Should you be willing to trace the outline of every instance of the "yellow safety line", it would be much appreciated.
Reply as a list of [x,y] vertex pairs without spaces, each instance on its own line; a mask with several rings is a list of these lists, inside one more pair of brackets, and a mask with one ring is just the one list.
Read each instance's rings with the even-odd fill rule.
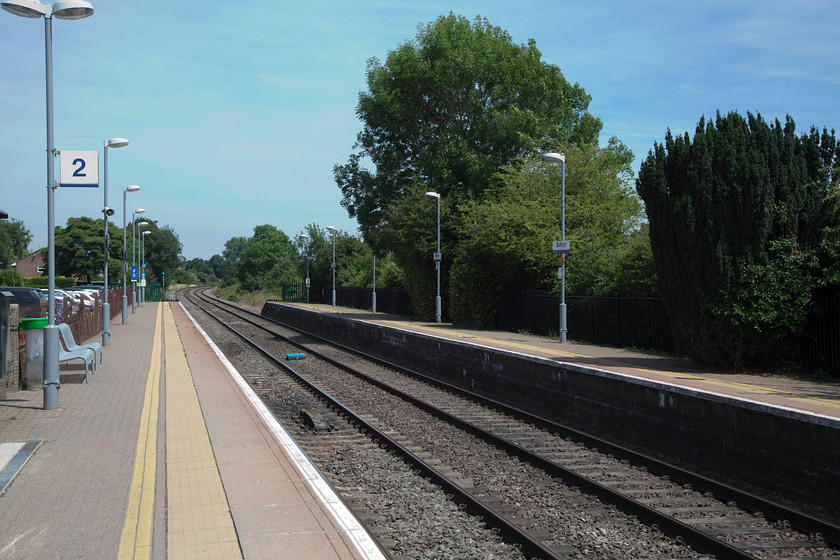
[[166,406],[167,532],[167,556],[170,560],[191,559],[229,559],[242,558],[240,546],[194,384],[192,375],[170,306],[166,306],[164,311],[166,370]]
[[139,558],[149,559],[151,551],[153,515],[154,508],[158,414],[161,359],[161,312],[162,304],[158,303],[152,358],[146,384],[144,402],[141,418],[134,469],[125,522],[119,548],[118,558],[121,560]]

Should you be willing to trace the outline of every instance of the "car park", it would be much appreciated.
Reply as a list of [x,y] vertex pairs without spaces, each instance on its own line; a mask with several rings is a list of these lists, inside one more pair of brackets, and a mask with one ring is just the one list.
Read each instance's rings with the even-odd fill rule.
[[46,296],[41,293],[38,289],[29,287],[11,286],[0,286],[0,294],[9,294],[8,299],[11,304],[18,304],[20,307],[20,317],[24,318],[41,317],[41,303],[46,300]]

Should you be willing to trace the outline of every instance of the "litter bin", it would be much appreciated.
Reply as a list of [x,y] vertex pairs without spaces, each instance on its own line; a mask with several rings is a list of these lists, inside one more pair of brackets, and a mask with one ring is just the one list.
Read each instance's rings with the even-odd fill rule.
[[20,320],[19,327],[19,331],[26,331],[26,377],[27,387],[31,389],[39,389],[43,383],[44,369],[44,334],[43,330],[48,324],[48,318],[25,318]]

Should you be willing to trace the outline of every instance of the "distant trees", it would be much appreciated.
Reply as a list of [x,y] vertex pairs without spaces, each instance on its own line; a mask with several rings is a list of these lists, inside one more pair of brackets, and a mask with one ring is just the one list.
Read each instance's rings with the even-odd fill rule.
[[[68,218],[65,226],[57,226],[55,236],[55,257],[56,275],[61,276],[84,276],[86,282],[101,279],[104,266],[103,252],[104,242],[104,219],[93,219],[88,217]],[[156,221],[146,218],[136,220],[149,223],[142,229],[152,231],[145,238],[145,259],[147,275],[147,281],[159,281],[162,271],[173,271],[180,266],[180,254],[182,247],[177,235],[169,226],[159,228]],[[122,230],[109,221],[109,283],[117,284],[122,282],[123,272],[123,237]],[[132,261],[131,223],[127,225],[126,264],[130,268]],[[141,247],[139,239],[133,244],[138,253]],[[140,261],[136,256],[134,262],[140,267]]]
[[667,133],[664,144],[657,143],[641,167],[636,187],[645,204],[650,226],[650,240],[660,286],[681,352],[706,362],[738,366],[748,360],[777,356],[802,326],[817,287],[837,280],[838,234],[838,174],[840,149],[833,133],[812,128],[808,134],[796,135],[793,119],[768,124],[758,115],[721,114],[712,120],[700,119],[693,138]]
[[32,235],[21,220],[13,219],[0,220],[0,270],[8,267],[14,262],[26,256],[29,252],[28,246],[32,241]]

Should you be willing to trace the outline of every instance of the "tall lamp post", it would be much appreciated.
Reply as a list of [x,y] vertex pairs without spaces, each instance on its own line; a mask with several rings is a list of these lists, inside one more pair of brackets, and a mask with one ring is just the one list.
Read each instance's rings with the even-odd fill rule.
[[437,251],[433,257],[435,263],[437,276],[437,294],[435,302],[435,317],[436,323],[441,323],[442,315],[441,307],[440,284],[440,270],[441,258],[440,233],[440,194],[436,192],[425,192],[426,195],[437,199]]
[[[549,152],[542,156],[544,161],[552,163],[561,163],[561,245],[560,250],[564,254],[569,252],[565,239],[565,153],[553,153]],[[561,255],[558,270],[558,275],[561,281],[561,302],[559,305],[559,340],[561,343],[566,342],[567,336],[567,322],[565,296],[565,257]]]
[[305,282],[306,296],[306,303],[309,303],[310,299],[310,287],[309,266],[308,268],[309,260],[309,250],[310,236],[307,234],[300,234],[298,238],[305,239],[306,246],[305,250],[306,272]]
[[122,306],[122,325],[126,324],[127,320],[127,301],[126,288],[127,280],[126,276],[127,268],[126,229],[126,197],[128,192],[135,192],[141,189],[136,185],[130,185],[123,188],[123,283]]
[[335,243],[336,231],[335,227],[331,226],[327,226],[326,229],[332,232],[333,239],[332,272],[332,306],[335,307],[336,305],[336,298],[335,279],[336,273],[335,250]]
[[[136,276],[136,280],[132,290],[134,290],[133,294],[138,306],[142,306],[142,293],[139,285],[142,277],[142,266],[138,266]],[[140,228],[150,225],[148,221],[142,221],[137,224],[137,265],[141,265],[142,231]]]
[[[141,279],[145,281],[145,239],[146,235],[152,233],[151,230],[143,230],[141,233],[141,245],[142,249],[141,256],[141,266],[142,274]],[[145,302],[145,282],[141,282],[141,295],[140,299],[141,305]]]
[[136,314],[136,283],[137,275],[135,255],[136,255],[136,248],[135,244],[136,238],[136,215],[146,212],[144,208],[137,208],[132,213],[132,314]]
[[110,304],[108,295],[109,281],[108,267],[109,253],[109,245],[108,218],[114,214],[114,210],[108,207],[108,148],[119,148],[128,145],[128,140],[121,138],[113,138],[103,141],[104,147],[104,204],[103,208],[104,222],[104,254],[103,293],[102,316],[102,346],[108,346],[110,342]]
[[68,20],[82,19],[91,16],[95,10],[89,2],[82,0],[59,1],[53,4],[44,4],[36,0],[1,0],[0,6],[4,10],[18,16],[30,18],[44,18],[45,22],[46,115],[47,159],[47,188],[48,238],[47,263],[48,281],[48,324],[44,331],[44,370],[43,374],[44,410],[53,410],[58,408],[58,391],[60,387],[59,364],[59,336],[55,321],[55,247],[54,234],[55,212],[54,204],[55,188],[54,165],[55,151],[54,142],[53,101],[52,21],[53,17]]

